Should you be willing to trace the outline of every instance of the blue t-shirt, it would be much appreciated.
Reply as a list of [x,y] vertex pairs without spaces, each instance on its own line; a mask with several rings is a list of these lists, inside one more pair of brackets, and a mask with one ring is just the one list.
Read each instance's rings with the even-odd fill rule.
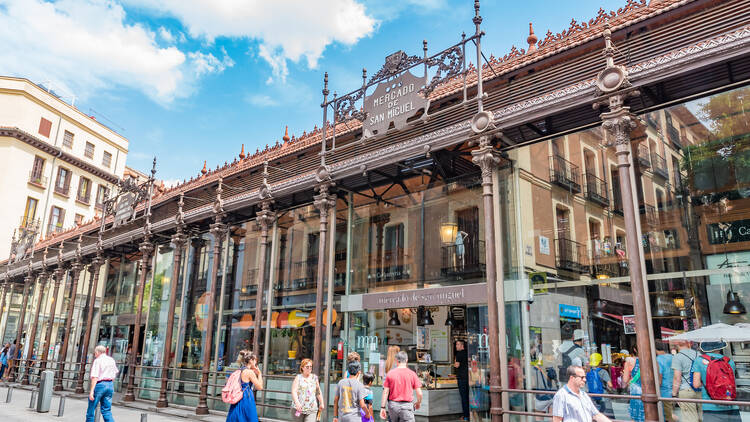
[[[695,372],[700,374],[702,384],[705,385],[707,369],[709,361],[703,358],[701,353],[695,361]],[[702,409],[705,411],[721,411],[739,409],[738,406],[726,406],[711,404],[702,404]],[[706,388],[702,388],[702,399],[707,400],[711,400]],[[723,355],[715,353],[704,353],[714,358],[722,358]],[[735,371],[735,364],[731,359],[729,363],[733,371]]]
[[673,356],[667,353],[659,355],[656,357],[659,369],[662,379],[660,387],[660,391],[661,397],[671,397],[672,393],[673,377],[673,371],[671,368]]

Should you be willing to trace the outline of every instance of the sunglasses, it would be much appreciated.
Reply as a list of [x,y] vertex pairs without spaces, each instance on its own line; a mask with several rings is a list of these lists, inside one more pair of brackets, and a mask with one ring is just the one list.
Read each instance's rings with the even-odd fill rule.
[[586,379],[586,375],[585,374],[583,375],[572,375],[572,377],[584,379]]

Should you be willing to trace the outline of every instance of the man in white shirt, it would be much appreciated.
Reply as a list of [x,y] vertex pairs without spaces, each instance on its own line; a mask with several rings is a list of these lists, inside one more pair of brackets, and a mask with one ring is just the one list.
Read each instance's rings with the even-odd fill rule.
[[553,400],[552,409],[552,422],[590,422],[595,419],[598,422],[611,422],[611,420],[599,411],[590,398],[583,389],[586,384],[586,374],[584,369],[580,366],[571,366],[567,368],[568,382],[555,395]]
[[90,371],[91,380],[88,407],[86,415],[86,422],[94,422],[96,407],[100,404],[101,414],[104,422],[114,422],[111,412],[111,403],[113,392],[113,381],[119,372],[115,360],[106,354],[106,348],[100,345],[95,348],[94,354],[95,358]]

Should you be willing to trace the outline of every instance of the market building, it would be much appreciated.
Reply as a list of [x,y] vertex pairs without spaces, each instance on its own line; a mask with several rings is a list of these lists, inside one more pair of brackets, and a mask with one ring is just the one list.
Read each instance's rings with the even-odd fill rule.
[[[200,414],[227,409],[219,397],[224,378],[242,348],[259,353],[268,388],[257,397],[265,416],[289,418],[291,380],[302,358],[312,358],[328,394],[341,376],[348,351],[358,351],[366,371],[374,372],[379,392],[389,346],[406,351],[427,392],[419,415],[427,420],[455,416],[461,407],[453,365],[457,339],[467,342],[472,384],[482,419],[533,412],[534,366],[557,372],[562,364],[559,346],[581,331],[586,355],[602,353],[604,366],[617,368],[622,351],[639,352],[647,420],[658,420],[654,348],[674,333],[720,322],[747,322],[750,190],[750,121],[745,118],[750,72],[750,2],[663,1],[631,2],[617,12],[605,13],[539,41],[531,31],[528,50],[517,50],[477,66],[484,26],[476,3],[473,34],[434,55],[425,44],[421,55],[391,54],[383,68],[347,95],[331,96],[324,81],[323,126],[246,156],[243,149],[236,160],[154,195],[153,174],[143,183],[120,183],[115,195],[105,202],[105,218],[36,243],[33,254],[13,255],[3,275],[2,311],[23,322],[4,334],[46,353],[32,364],[58,369],[58,388],[81,391],[93,344],[103,344],[126,369],[117,384],[128,400],[153,400],[157,406],[190,405]],[[28,299],[34,287],[48,302],[86,303],[79,315],[71,305],[62,312],[66,325],[59,347],[52,347]],[[750,400],[750,354],[741,343],[723,350],[737,362],[738,401]],[[18,381],[35,382],[36,371],[15,373]]]

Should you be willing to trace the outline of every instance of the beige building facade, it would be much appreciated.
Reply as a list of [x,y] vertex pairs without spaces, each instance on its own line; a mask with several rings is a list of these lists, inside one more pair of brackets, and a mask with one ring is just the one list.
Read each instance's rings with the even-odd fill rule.
[[100,213],[101,203],[109,190],[124,174],[129,142],[126,138],[31,81],[22,78],[0,77],[0,165],[3,181],[0,185],[0,194],[3,204],[0,214],[0,257],[8,256],[14,235],[18,238],[25,230],[36,232],[36,238],[46,238],[90,220]]

